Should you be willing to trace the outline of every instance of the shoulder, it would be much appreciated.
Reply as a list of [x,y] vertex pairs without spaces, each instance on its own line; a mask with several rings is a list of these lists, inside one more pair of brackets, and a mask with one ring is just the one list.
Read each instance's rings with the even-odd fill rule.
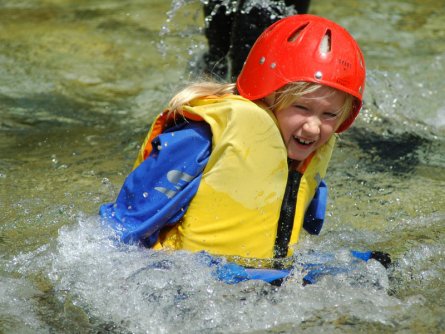
[[184,106],[184,111],[201,116],[204,119],[208,121],[211,119],[225,123],[233,121],[250,121],[261,120],[267,122],[274,121],[275,118],[271,112],[262,108],[255,103],[238,95],[227,95],[219,97],[213,96],[197,99],[192,101],[189,106]]

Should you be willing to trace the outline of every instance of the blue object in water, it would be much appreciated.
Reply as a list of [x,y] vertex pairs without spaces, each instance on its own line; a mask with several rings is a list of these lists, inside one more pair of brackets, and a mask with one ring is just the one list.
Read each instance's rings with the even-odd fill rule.
[[318,235],[322,228],[324,221],[327,203],[328,193],[328,189],[326,184],[322,179],[313,198],[306,212],[303,224],[303,228],[309,233],[314,235]]

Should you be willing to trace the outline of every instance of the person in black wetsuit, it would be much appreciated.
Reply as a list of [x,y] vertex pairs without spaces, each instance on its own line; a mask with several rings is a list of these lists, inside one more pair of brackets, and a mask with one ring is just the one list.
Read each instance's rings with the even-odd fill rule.
[[208,50],[203,56],[203,73],[216,79],[224,81],[228,79],[233,82],[240,72],[251,47],[259,35],[269,26],[273,23],[286,16],[294,14],[304,14],[308,12],[310,0],[271,0],[267,2],[267,6],[262,5],[266,2],[247,0],[230,1],[232,2],[220,0],[209,0],[203,7],[206,24],[205,29],[205,35],[208,41]]

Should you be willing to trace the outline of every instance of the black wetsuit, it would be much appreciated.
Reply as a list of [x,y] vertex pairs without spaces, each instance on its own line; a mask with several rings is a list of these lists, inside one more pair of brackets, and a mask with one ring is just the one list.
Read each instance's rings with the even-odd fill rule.
[[260,34],[269,26],[276,21],[290,14],[295,13],[303,14],[308,12],[310,0],[297,1],[297,0],[269,0],[267,7],[252,3],[248,0],[239,0],[231,3],[232,8],[228,8],[224,5],[222,0],[210,0],[204,7],[204,13],[206,20],[205,34],[208,41],[208,52],[203,56],[205,73],[223,81],[228,80],[234,82],[240,72],[251,47]]

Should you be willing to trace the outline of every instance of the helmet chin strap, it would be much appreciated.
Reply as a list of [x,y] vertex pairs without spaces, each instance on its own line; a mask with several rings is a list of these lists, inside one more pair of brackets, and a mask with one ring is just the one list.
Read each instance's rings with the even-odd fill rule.
[[288,160],[288,167],[289,171],[292,170],[296,170],[298,171],[302,164],[302,162],[297,160],[292,159],[288,157],[287,162]]

